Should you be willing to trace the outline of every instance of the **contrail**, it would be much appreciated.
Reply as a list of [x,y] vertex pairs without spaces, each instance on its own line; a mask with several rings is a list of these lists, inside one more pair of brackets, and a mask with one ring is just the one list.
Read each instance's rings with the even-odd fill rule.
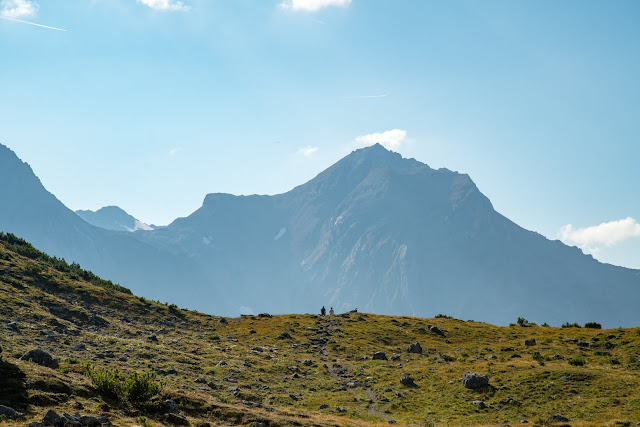
[[312,21],[325,25],[326,25],[326,22],[323,22],[323,21],[311,18]]
[[59,31],[66,32],[67,30],[59,28],[44,25],[26,21],[5,17],[0,16],[0,19],[3,19],[16,22],[23,23],[36,26],[45,28]]
[[347,99],[356,99],[375,98],[381,98],[389,96],[386,94],[381,94],[379,95],[370,95],[358,96],[354,96],[344,97]]

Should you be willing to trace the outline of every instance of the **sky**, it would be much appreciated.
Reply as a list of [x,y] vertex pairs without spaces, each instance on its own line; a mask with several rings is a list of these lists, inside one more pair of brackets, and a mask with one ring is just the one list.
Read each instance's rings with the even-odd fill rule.
[[354,149],[379,142],[388,148],[437,168],[443,167],[468,174],[499,212],[525,228],[579,247],[604,262],[640,269],[640,78],[640,3],[636,0],[601,1],[583,0],[461,1],[395,0],[0,0],[0,140],[31,166],[46,188],[71,209],[94,209],[116,204],[144,222],[164,225],[199,208],[207,193],[278,194],[304,183]]

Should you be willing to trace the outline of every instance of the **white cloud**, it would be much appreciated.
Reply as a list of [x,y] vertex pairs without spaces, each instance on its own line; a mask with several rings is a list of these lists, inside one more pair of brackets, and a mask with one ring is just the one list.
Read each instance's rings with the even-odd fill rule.
[[285,0],[279,5],[282,7],[287,9],[307,11],[314,12],[322,8],[333,6],[346,7],[351,3],[351,0]]
[[314,154],[319,150],[319,147],[305,146],[307,147],[300,148],[296,153],[297,155],[301,155],[305,157],[310,157]]
[[191,7],[186,5],[181,1],[173,0],[137,0],[138,2],[143,4],[155,10],[184,11],[188,11]]
[[575,229],[571,224],[566,225],[561,228],[558,233],[558,238],[567,244],[576,246],[592,254],[597,255],[603,245],[605,247],[610,247],[630,238],[636,237],[640,237],[640,225],[632,216],[615,221],[603,223],[598,225]]
[[23,0],[2,0],[0,3],[0,15],[1,17],[13,19],[26,17],[33,16],[37,13],[39,6],[35,1]]
[[167,153],[171,156],[174,156],[183,151],[183,148],[181,147],[177,147],[172,149]]
[[363,147],[372,145],[379,143],[386,148],[393,151],[396,151],[407,142],[407,131],[400,129],[393,129],[388,131],[368,134],[355,138],[355,141],[358,146]]

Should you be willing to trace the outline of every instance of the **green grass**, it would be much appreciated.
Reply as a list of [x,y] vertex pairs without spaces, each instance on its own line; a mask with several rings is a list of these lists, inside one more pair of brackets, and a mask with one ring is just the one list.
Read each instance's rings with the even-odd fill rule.
[[[555,328],[546,326],[502,327],[453,319],[444,315],[431,319],[354,313],[342,316],[290,315],[268,317],[244,316],[221,323],[220,318],[161,304],[80,279],[36,256],[22,255],[0,239],[0,317],[18,321],[19,331],[0,334],[0,348],[4,349],[0,373],[13,377],[11,393],[0,393],[0,404],[9,404],[28,414],[28,421],[39,421],[47,408],[74,414],[76,402],[85,408],[80,413],[107,414],[115,425],[167,425],[167,419],[151,408],[171,398],[191,424],[249,424],[254,421],[277,425],[364,425],[387,422],[369,411],[369,391],[378,401],[373,409],[399,422],[421,425],[467,425],[514,424],[525,418],[530,424],[549,425],[549,415],[560,414],[572,420],[572,425],[612,425],[617,421],[640,421],[640,329]],[[58,371],[17,360],[22,353],[36,346],[50,352],[61,361]],[[465,390],[460,379],[469,371],[489,375],[491,388],[481,391]],[[406,353],[407,345],[419,341],[424,354]],[[404,387],[399,380],[407,374],[413,378],[417,387]],[[445,331],[443,337],[427,332],[429,323]],[[372,354],[384,350],[390,360],[372,360]],[[146,338],[164,327],[168,333],[157,335],[158,343]],[[327,373],[325,364],[341,374],[338,380]],[[55,331],[56,341],[47,341],[43,332]],[[592,343],[586,348],[564,338]],[[532,338],[539,344],[529,348],[523,343]],[[86,343],[86,350],[74,350],[78,343]],[[487,407],[470,404],[481,399]],[[513,352],[500,350],[512,346]]]

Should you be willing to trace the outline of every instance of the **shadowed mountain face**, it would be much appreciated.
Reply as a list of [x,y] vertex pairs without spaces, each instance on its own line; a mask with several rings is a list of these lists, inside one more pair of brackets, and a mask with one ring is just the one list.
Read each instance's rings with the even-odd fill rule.
[[[150,298],[175,302],[188,307],[194,288],[208,296],[208,300],[221,302],[220,298],[213,298],[215,289],[208,284],[197,265],[184,257],[177,256],[130,237],[131,233],[108,231],[89,224],[68,208],[44,188],[29,166],[18,159],[12,151],[0,143],[0,231],[10,232],[30,241],[39,249],[53,256],[64,258],[69,262],[78,262],[94,272]],[[220,309],[220,305],[211,305],[212,310]]]
[[521,228],[497,212],[468,176],[443,169],[438,170],[375,145],[352,153],[307,183],[284,194],[273,196],[235,196],[224,194],[209,194],[200,209],[188,217],[179,219],[164,229],[140,235],[142,239],[156,246],[192,257],[207,270],[216,286],[225,290],[232,314],[243,310],[284,312],[317,311],[321,305],[333,306],[339,311],[357,308],[362,311],[427,316],[442,312],[455,316],[505,324],[521,316],[549,323],[600,321],[612,326],[639,324],[640,317],[634,303],[640,295],[640,276],[638,271],[602,264],[578,250]]
[[[0,228],[16,232],[45,251],[81,261],[83,265],[144,295],[153,298],[155,280],[171,301],[211,313],[234,315],[244,312],[317,312],[322,305],[335,307],[338,312],[355,308],[379,313],[431,316],[437,313],[502,324],[513,322],[519,315],[533,321],[553,323],[599,321],[606,326],[639,325],[640,315],[636,307],[640,292],[640,272],[599,263],[579,250],[523,229],[498,213],[468,176],[444,169],[436,170],[376,145],[352,153],[310,181],[286,193],[273,196],[236,196],[225,194],[207,194],[201,209],[159,230],[130,233],[102,231],[83,222],[45,190],[27,166],[18,161],[25,179],[14,180],[12,187],[22,186],[23,190],[0,189],[3,200],[13,200],[13,207],[0,206]],[[131,257],[144,257],[140,267],[133,268]],[[4,179],[11,179],[12,174],[1,169]],[[24,198],[25,191],[35,192],[33,197]]]
[[118,231],[125,231],[132,232],[140,230],[150,231],[154,228],[142,222],[130,215],[122,209],[116,206],[106,206],[96,211],[86,210],[78,210],[74,212],[87,222],[97,227],[109,230]]

